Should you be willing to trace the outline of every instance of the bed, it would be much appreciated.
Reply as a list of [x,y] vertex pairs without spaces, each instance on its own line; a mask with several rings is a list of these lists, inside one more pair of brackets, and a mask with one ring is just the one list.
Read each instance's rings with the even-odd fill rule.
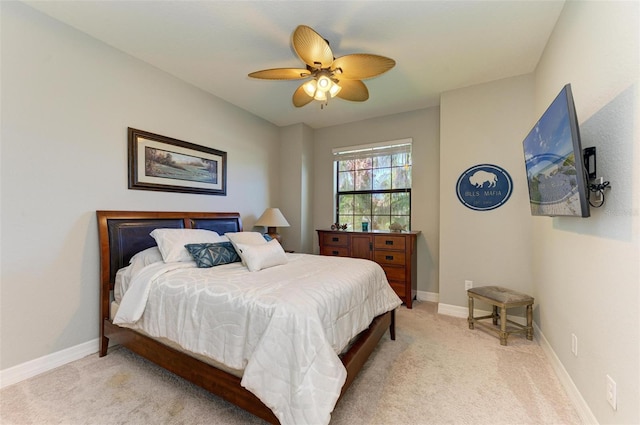
[[[188,350],[173,341],[158,337],[139,329],[114,324],[114,293],[116,276],[120,270],[126,267],[133,256],[156,245],[156,241],[149,234],[156,229],[199,229],[213,231],[221,235],[243,231],[239,213],[205,212],[159,212],[97,211],[100,251],[100,356],[105,356],[110,345],[121,345],[191,382],[221,397],[243,409],[271,423],[287,423],[300,422],[302,417],[314,422],[319,419],[314,412],[300,416],[284,414],[278,407],[270,408],[274,403],[246,382],[253,376],[263,379],[259,361],[255,361],[242,370],[209,360],[207,356],[197,352]],[[395,306],[381,313],[377,313],[356,337],[351,339],[337,357],[344,367],[345,376],[334,401],[330,401],[331,407],[327,413],[329,418],[333,407],[349,387],[388,328],[391,340],[395,340]],[[333,261],[329,258],[304,254],[286,254],[293,269],[295,265],[299,270],[309,266],[304,262]],[[223,268],[236,277],[240,273],[265,279],[270,273],[250,273],[239,263],[214,268],[222,273]],[[200,276],[204,271],[185,267],[185,270],[171,271],[167,273],[190,273]],[[274,277],[276,268],[271,268],[270,272]],[[343,270],[352,268],[341,265]],[[353,259],[341,259],[338,261],[349,261]],[[162,275],[160,279],[171,280]],[[157,268],[165,267],[158,263]],[[319,346],[327,345],[323,342]]]

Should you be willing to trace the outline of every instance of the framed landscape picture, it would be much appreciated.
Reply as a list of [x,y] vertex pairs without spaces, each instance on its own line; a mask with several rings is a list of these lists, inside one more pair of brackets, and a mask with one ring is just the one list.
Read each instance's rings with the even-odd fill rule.
[[129,178],[129,189],[178,192],[217,195],[226,195],[226,152],[159,135],[136,129],[128,128]]

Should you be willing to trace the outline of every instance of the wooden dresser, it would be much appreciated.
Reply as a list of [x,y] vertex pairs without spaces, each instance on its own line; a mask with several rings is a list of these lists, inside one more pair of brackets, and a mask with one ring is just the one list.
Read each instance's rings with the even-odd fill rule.
[[417,274],[416,247],[418,231],[404,232],[382,232],[378,231],[366,232],[359,232],[324,230],[317,230],[321,255],[361,258],[372,260],[381,265],[391,286],[408,308],[412,308],[412,301],[417,291]]

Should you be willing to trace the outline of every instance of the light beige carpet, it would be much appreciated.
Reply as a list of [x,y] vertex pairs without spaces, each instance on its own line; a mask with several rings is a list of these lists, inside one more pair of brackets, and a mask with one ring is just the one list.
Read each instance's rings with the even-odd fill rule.
[[[508,347],[500,346],[497,336],[481,329],[469,330],[465,319],[435,314],[435,303],[417,302],[411,311],[401,306],[397,315],[397,338],[394,342],[386,335],[352,386],[333,412],[331,424],[579,424],[580,420],[538,344],[518,335],[510,336]],[[115,348],[104,358],[93,355],[4,389],[0,393],[0,423],[8,424],[263,424],[261,420],[161,369],[124,349]]]

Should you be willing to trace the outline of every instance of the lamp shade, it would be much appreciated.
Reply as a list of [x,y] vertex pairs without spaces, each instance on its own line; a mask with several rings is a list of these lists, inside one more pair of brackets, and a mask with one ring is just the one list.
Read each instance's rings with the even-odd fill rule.
[[279,209],[280,208],[267,208],[256,222],[255,224],[256,226],[277,227],[289,227],[290,225]]

